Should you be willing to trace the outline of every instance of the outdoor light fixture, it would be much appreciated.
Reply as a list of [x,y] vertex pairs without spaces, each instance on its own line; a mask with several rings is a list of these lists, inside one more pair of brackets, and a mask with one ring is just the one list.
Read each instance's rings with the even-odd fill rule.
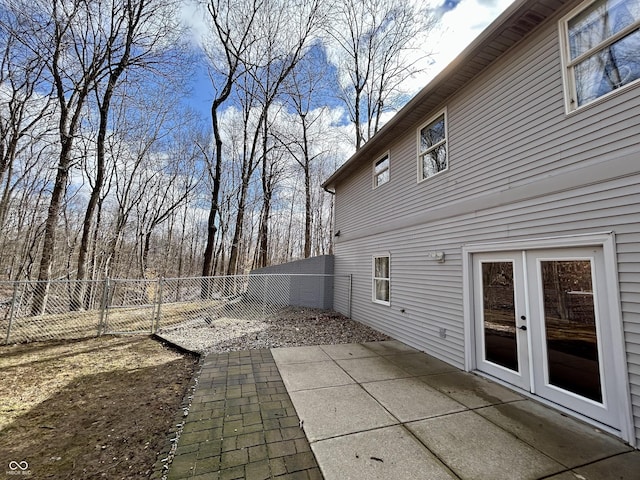
[[432,259],[437,261],[439,263],[444,263],[445,261],[445,253],[442,251],[437,251],[435,252],[431,252],[427,253],[427,256]]

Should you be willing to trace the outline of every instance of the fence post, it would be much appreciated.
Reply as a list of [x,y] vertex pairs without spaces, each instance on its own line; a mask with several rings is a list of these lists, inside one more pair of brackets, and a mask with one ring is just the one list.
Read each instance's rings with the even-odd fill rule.
[[352,274],[349,274],[348,277],[348,317],[351,318],[352,312]]
[[11,330],[12,326],[15,316],[15,307],[17,299],[17,295],[19,282],[17,280],[14,284],[14,289],[10,307],[10,315],[7,333],[5,341],[5,345],[9,344]]
[[[160,277],[158,280],[158,287],[156,290],[157,312],[154,307],[154,315],[152,315],[151,332],[152,334],[159,329],[160,320],[161,316],[161,309],[163,294],[163,288],[164,278]],[[153,325],[155,320],[155,326]]]
[[98,332],[97,336],[101,336],[104,333],[106,320],[106,312],[108,301],[109,292],[110,284],[108,276],[104,281],[102,300],[101,302],[100,317],[98,327]]
[[262,313],[263,317],[267,316],[266,315],[267,294],[267,284],[269,276],[268,275],[264,275],[263,292]]

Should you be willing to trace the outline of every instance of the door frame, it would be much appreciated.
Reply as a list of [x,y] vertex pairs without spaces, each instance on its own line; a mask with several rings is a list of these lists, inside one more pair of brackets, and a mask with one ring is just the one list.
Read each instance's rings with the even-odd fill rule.
[[[604,259],[604,277],[607,284],[614,287],[610,293],[607,312],[611,320],[610,329],[613,352],[611,354],[615,376],[615,397],[612,401],[612,409],[617,407],[620,417],[620,431],[615,433],[635,448],[635,432],[631,407],[631,398],[628,375],[620,299],[615,237],[614,231],[572,235],[483,243],[467,244],[462,246],[463,290],[463,301],[465,352],[465,371],[476,371],[476,355],[475,342],[473,254],[520,250],[520,251],[580,247],[602,247]],[[567,409],[559,408],[590,423],[603,427],[602,425]],[[534,397],[538,400],[547,403],[534,395],[517,389],[521,393]]]
[[[482,371],[489,375],[497,377],[512,385],[528,391],[532,385],[532,378],[530,364],[530,335],[521,330],[515,329],[516,357],[519,369],[516,371],[484,359],[484,355],[475,355],[475,368],[482,364]],[[473,257],[475,265],[482,265],[483,263],[506,262],[512,265],[514,316],[514,326],[518,325],[518,318],[522,315],[529,318],[529,311],[528,300],[525,293],[527,280],[525,274],[525,268],[523,256],[521,251],[507,251],[503,252],[476,252]],[[476,322],[475,327],[477,332],[477,328],[484,325],[485,319],[483,310],[478,313],[478,308],[482,308],[483,301],[480,296],[476,296],[474,290],[474,310],[477,314],[474,319]],[[476,334],[474,347],[477,354],[485,352],[487,338],[483,335]],[[480,269],[473,272],[474,278],[474,288],[478,287],[482,288],[482,273]]]

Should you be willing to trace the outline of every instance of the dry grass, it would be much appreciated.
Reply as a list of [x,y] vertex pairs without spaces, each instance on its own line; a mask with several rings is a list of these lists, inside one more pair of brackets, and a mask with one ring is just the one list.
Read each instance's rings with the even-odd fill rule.
[[0,348],[0,460],[5,466],[12,461],[28,463],[32,478],[148,478],[159,451],[163,448],[193,373],[196,359],[176,352],[147,337],[102,337],[72,342],[38,343]]
[[[113,333],[134,333],[146,332],[151,333],[155,323],[156,305],[130,307],[111,307],[103,317],[99,310],[91,310],[34,316],[28,316],[16,318],[11,326],[10,343],[21,343],[34,341],[89,338],[97,336],[99,332],[101,321],[105,322],[101,330]],[[162,304],[160,311],[160,324],[164,327],[178,324],[196,316],[204,315],[220,306],[220,300]],[[0,321],[0,333],[4,342],[9,323],[8,318]]]

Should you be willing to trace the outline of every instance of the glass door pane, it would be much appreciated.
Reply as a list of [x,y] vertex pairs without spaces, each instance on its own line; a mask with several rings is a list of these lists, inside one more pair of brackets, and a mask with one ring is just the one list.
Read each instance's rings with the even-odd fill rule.
[[482,303],[484,346],[484,356],[485,360],[519,373],[518,348],[516,334],[516,313],[514,293],[515,288],[513,263],[508,261],[500,261],[498,262],[482,262]]
[[540,262],[546,347],[548,383],[599,403],[603,402],[594,298],[591,260],[545,260]]
[[604,275],[605,269],[604,255],[602,247],[577,247],[526,252],[529,292],[531,344],[532,392],[541,397],[616,429],[620,427],[620,415],[617,408],[616,393],[616,373],[613,368],[613,350],[610,324],[608,284]]
[[492,252],[474,254],[473,267],[473,278],[475,346],[476,366],[478,370],[525,390],[530,390],[531,378],[529,367],[528,335],[526,315],[526,301],[524,295],[524,282],[523,253],[517,251]]

